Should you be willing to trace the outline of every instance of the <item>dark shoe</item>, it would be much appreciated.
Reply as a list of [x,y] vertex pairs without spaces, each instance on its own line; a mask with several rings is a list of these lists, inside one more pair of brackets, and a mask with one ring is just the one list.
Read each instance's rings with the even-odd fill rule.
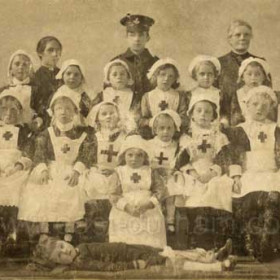
[[231,239],[227,239],[227,240],[224,246],[218,250],[216,257],[217,260],[220,261],[226,260],[228,257],[232,252],[232,241]]

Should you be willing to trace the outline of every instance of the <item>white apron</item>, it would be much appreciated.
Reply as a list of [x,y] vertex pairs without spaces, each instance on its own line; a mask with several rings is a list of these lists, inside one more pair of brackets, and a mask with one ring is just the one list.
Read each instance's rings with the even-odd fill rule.
[[[109,237],[109,242],[122,242],[130,244],[137,244],[146,245],[158,248],[164,248],[166,245],[166,235],[164,218],[160,208],[160,206],[155,206],[155,208],[148,210],[138,218],[130,215],[123,211],[113,207],[110,214]],[[122,197],[129,203],[136,205],[149,201],[152,195],[150,190],[151,186],[151,168],[145,166],[138,169],[132,169],[126,166],[116,168],[119,176],[123,192]]]
[[91,168],[88,174],[85,182],[86,200],[99,199],[109,199],[109,196],[111,188],[116,182],[112,182],[112,177],[111,175],[107,177],[99,172],[102,169],[106,169],[113,170],[117,165],[117,157],[120,150],[122,144],[125,138],[125,134],[120,134],[117,139],[113,142],[109,141],[109,139],[105,139],[99,131],[96,135],[98,144],[97,159],[97,166]]
[[28,175],[28,171],[19,171],[10,176],[6,177],[5,171],[13,168],[15,164],[21,157],[21,151],[18,150],[18,142],[19,128],[14,126],[6,126],[0,127],[0,145],[1,149],[0,166],[0,206],[18,206],[20,194],[22,189],[27,181]]
[[[183,193],[181,193],[185,198],[180,197],[176,198],[176,206],[181,207],[210,207],[231,212],[232,210],[232,192],[233,180],[225,175],[212,178],[208,183],[204,184],[187,174],[188,167],[187,169],[182,168],[185,184]],[[214,158],[224,145],[225,146],[228,142],[227,137],[218,131],[210,131],[206,132],[200,131],[198,133],[194,133],[192,137],[186,137],[182,147],[186,148],[190,156],[191,166],[196,170],[199,175],[202,175],[210,170],[214,163],[213,162]]]
[[179,105],[180,98],[179,94],[180,93],[173,89],[169,89],[171,90],[165,92],[157,88],[148,93],[148,98],[151,111],[152,115],[153,116],[162,111],[168,109],[173,110],[177,112]]
[[79,184],[73,187],[70,187],[65,179],[66,176],[71,174],[74,162],[77,157],[80,146],[86,137],[84,132],[79,139],[75,139],[73,140],[64,136],[56,137],[52,127],[48,128],[56,160],[49,165],[49,172],[52,179],[45,185],[38,184],[38,172],[36,172],[36,168],[32,171],[31,177],[24,191],[20,206],[19,219],[36,222],[73,222],[83,218],[85,212],[84,207],[84,202],[85,200],[83,187],[84,181],[84,177],[80,175],[79,180]]
[[280,192],[280,174],[276,167],[274,147],[275,147],[275,134],[276,124],[272,122],[264,124],[256,122],[248,122],[240,124],[240,125],[245,131],[250,142],[251,151],[246,152],[246,155],[244,165],[245,171],[241,178],[241,182],[242,186],[240,194],[234,194],[235,197],[241,197],[251,192],[260,191],[276,191]]

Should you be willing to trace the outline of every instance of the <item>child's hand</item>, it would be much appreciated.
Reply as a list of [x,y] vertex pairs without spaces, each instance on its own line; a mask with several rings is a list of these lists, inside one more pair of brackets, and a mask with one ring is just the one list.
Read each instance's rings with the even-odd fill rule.
[[127,204],[124,209],[125,211],[126,212],[132,216],[137,217],[141,216],[140,215],[139,209],[136,207],[130,204]]
[[242,185],[240,178],[240,176],[235,176],[233,177],[234,183],[232,189],[233,193],[239,194],[241,193]]
[[100,172],[101,174],[107,177],[111,175],[113,175],[111,174],[115,171],[111,169],[101,169]]
[[77,185],[79,181],[79,176],[80,176],[79,172],[78,172],[75,170],[73,170],[71,174],[65,177],[65,180],[69,180],[68,183],[69,186],[73,187]]
[[139,210],[140,215],[145,213],[146,211],[154,208],[154,204],[150,201],[149,201],[145,203],[144,203],[138,207],[138,212]]
[[39,181],[41,185],[42,184],[43,185],[48,183],[48,182],[51,178],[49,174],[48,170],[43,170],[45,171],[42,171]]
[[5,170],[5,176],[8,177],[19,171],[23,170],[23,165],[19,163],[16,163],[14,167],[12,168],[7,169],[9,170]]

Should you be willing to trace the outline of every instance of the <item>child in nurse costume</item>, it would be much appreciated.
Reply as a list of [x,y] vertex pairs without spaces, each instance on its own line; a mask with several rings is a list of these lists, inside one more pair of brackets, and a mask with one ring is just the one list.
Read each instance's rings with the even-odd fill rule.
[[91,161],[94,157],[92,146],[96,145],[94,136],[89,129],[75,124],[79,110],[79,99],[69,94],[63,93],[55,95],[50,104],[50,108],[53,115],[52,125],[38,136],[35,149],[34,158],[34,162],[36,166],[31,174],[29,181],[23,192],[20,203],[19,218],[22,220],[41,223],[41,234],[49,234],[48,222],[62,222],[66,223],[65,232],[65,241],[71,241],[74,230],[74,222],[83,218],[85,212],[84,207],[84,188],[83,190],[84,179],[83,175],[84,171],[92,165]]
[[92,230],[96,236],[99,228],[101,240],[107,239],[108,232],[109,216],[111,208],[111,204],[109,200],[112,186],[114,185],[114,178],[112,175],[116,166],[117,168],[117,158],[122,144],[125,139],[126,135],[121,127],[120,116],[119,110],[117,104],[108,101],[104,101],[93,107],[91,114],[90,124],[95,127],[96,131],[97,144],[96,149],[96,159],[87,176],[85,187],[87,196],[86,199],[88,202],[86,205],[87,212],[86,217],[88,221],[88,230]]
[[86,85],[85,75],[85,71],[83,67],[80,62],[74,59],[70,59],[65,61],[62,65],[62,67],[56,76],[56,79],[61,81],[64,84],[59,88],[55,94],[61,92],[65,92],[71,95],[75,95],[78,100],[79,98],[79,111],[81,124],[84,125],[86,124],[86,119],[88,115],[91,108],[91,99],[87,92]]
[[[186,246],[187,242],[187,237],[184,233],[184,225],[183,220],[190,219],[190,227],[197,225],[197,220],[201,221],[201,228],[204,220],[206,228],[203,229],[205,233],[208,231],[209,235],[205,236],[206,246],[214,247],[219,242],[223,243],[227,236],[228,225],[222,223],[226,223],[232,212],[232,194],[233,180],[225,175],[231,162],[231,155],[229,147],[229,142],[227,138],[214,123],[217,116],[217,97],[203,94],[201,95],[197,94],[192,96],[188,113],[191,119],[191,127],[188,133],[180,138],[180,153],[178,156],[176,166],[183,174],[184,178],[184,184],[182,188],[169,187],[169,194],[176,196],[175,204],[176,206],[176,217],[178,241]],[[192,232],[193,228],[189,229],[188,237],[193,238],[188,241],[192,243],[195,239],[203,236]],[[209,222],[215,220],[217,234],[212,235],[212,228],[208,228]],[[192,246],[204,246],[201,244],[191,244]]]
[[8,89],[0,95],[0,115],[1,119],[0,132],[0,149],[1,153],[0,166],[0,189],[1,193],[0,200],[0,215],[3,218],[4,226],[7,230],[2,237],[12,241],[16,241],[16,225],[19,200],[22,190],[27,181],[30,167],[31,169],[32,147],[31,132],[27,124],[22,123],[22,117],[24,101],[24,96],[15,94],[13,90],[10,94]]
[[157,170],[152,170],[149,164],[148,150],[147,143],[138,135],[127,137],[118,156],[120,165],[116,168],[115,179],[115,188],[112,194],[112,200],[114,204],[110,214],[109,235],[109,242],[122,242],[130,244],[139,244],[152,246],[156,248],[164,248],[166,245],[166,237],[164,216],[161,211],[160,203],[165,193],[164,183]]
[[[152,131],[155,136],[154,138],[148,141],[150,153],[151,165],[152,169],[157,169],[160,173],[166,185],[170,180],[174,184],[173,175],[175,171],[175,166],[176,156],[179,151],[179,143],[174,139],[175,133],[180,131],[181,123],[181,118],[175,111],[171,110],[165,110],[156,114],[151,120],[150,124]],[[174,199],[166,199],[166,208],[167,214],[166,219],[168,227],[168,231],[173,232],[175,231],[174,221],[175,217],[174,213],[175,213]]]
[[280,219],[280,177],[279,170],[280,162],[279,158],[280,144],[280,132],[278,124],[268,119],[270,112],[274,109],[277,104],[276,96],[271,88],[264,86],[259,86],[248,91],[246,101],[247,108],[246,115],[246,121],[236,127],[229,130],[228,136],[233,145],[236,156],[236,162],[239,163],[239,169],[236,165],[234,179],[236,182],[236,188],[234,198],[234,213],[237,220],[242,223],[243,229],[245,233],[246,248],[248,252],[254,254],[260,261],[269,261],[272,257],[276,239],[278,238],[278,227]]

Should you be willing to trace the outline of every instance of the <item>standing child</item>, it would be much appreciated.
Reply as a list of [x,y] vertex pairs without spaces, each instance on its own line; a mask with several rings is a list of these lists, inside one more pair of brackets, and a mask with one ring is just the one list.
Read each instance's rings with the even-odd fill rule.
[[34,109],[38,116],[42,118],[44,122],[44,127],[48,127],[50,120],[47,110],[49,107],[50,99],[59,86],[58,82],[55,78],[59,71],[59,68],[57,68],[57,64],[60,58],[62,50],[62,45],[58,39],[52,36],[47,36],[40,39],[37,45],[37,49],[36,50],[41,62],[41,67],[37,70],[35,74],[34,81],[36,87],[36,91],[32,97],[31,102],[31,107]]
[[146,47],[146,45],[150,39],[149,31],[150,27],[154,24],[154,20],[148,16],[140,15],[134,15],[128,14],[121,19],[120,23],[126,27],[126,36],[128,44],[128,49],[123,53],[114,58],[113,60],[120,59],[126,62],[131,72],[134,83],[132,87],[133,97],[132,106],[137,107],[141,104],[141,100],[144,93],[149,91],[151,89],[149,81],[146,76],[147,72],[151,67],[158,59],[158,57],[152,55]]
[[[246,106],[247,94],[251,88],[256,87],[263,85],[269,86],[271,83],[270,76],[270,72],[268,64],[262,59],[251,57],[243,61],[239,69],[238,78],[238,84],[243,83],[244,85],[235,92],[237,93],[233,93],[231,103],[230,122],[232,126],[238,125],[240,123],[245,121],[245,114],[247,110]],[[271,114],[271,119],[276,122],[276,111],[274,110]]]
[[71,59],[64,62],[61,69],[56,76],[56,79],[61,81],[63,84],[57,91],[55,94],[62,92],[66,92],[71,95],[75,95],[79,100],[79,105],[80,121],[82,125],[86,125],[86,119],[91,108],[91,100],[89,96],[86,92],[85,83],[85,72],[83,67],[77,60]]
[[6,89],[0,96],[0,116],[1,120],[0,133],[0,148],[1,153],[0,166],[0,188],[1,192],[0,201],[0,214],[4,222],[4,227],[8,231],[1,234],[1,239],[7,238],[8,241],[16,242],[16,225],[19,200],[22,189],[26,182],[28,177],[28,171],[31,167],[32,163],[32,142],[30,136],[30,130],[28,126],[22,122],[23,107],[25,103],[25,96],[16,94],[13,90]]
[[130,244],[139,244],[151,246],[158,248],[164,248],[166,241],[165,222],[160,207],[160,203],[164,195],[165,191],[164,183],[157,170],[152,170],[149,164],[148,149],[144,140],[140,136],[134,136],[127,137],[118,156],[120,165],[116,170],[113,181],[115,186],[112,198],[114,205],[110,213],[109,236],[109,242],[124,242]]
[[150,138],[149,131],[146,130],[149,126],[150,119],[159,112],[168,109],[173,110],[180,115],[181,119],[184,123],[183,126],[186,127],[186,114],[188,103],[186,97],[183,93],[176,90],[179,86],[179,72],[177,63],[173,59],[167,58],[165,59],[161,59],[154,64],[149,71],[148,75],[147,75],[154,89],[144,95],[141,104],[141,109],[142,117],[140,121],[140,126],[143,130],[143,137]]
[[136,129],[136,123],[140,117],[140,104],[135,104],[134,108],[132,102],[133,100],[133,92],[131,88],[133,84],[132,76],[127,64],[123,60],[117,59],[110,62],[105,66],[104,71],[104,83],[106,87],[103,91],[99,93],[93,101],[93,106],[103,101],[108,102],[112,102],[118,105],[119,111],[121,115],[122,122],[127,126],[127,130],[131,130]]
[[275,94],[271,88],[264,86],[251,88],[247,93],[246,98],[246,121],[233,128],[229,129],[228,137],[233,145],[239,167],[239,171],[236,167],[235,178],[237,188],[234,200],[234,213],[238,221],[242,223],[242,229],[245,233],[246,240],[246,248],[249,253],[253,253],[260,261],[267,261],[272,258],[274,245],[278,242],[279,231],[280,211],[279,207],[280,203],[279,153],[280,149],[280,134],[279,125],[268,119],[269,114],[277,104],[277,99]]
[[178,245],[185,248],[188,246],[214,248],[218,243],[223,242],[227,236],[229,229],[227,223],[231,217],[232,207],[232,192],[233,180],[227,177],[225,173],[231,163],[231,159],[228,139],[217,127],[214,122],[218,115],[217,112],[216,98],[212,95],[196,95],[192,96],[188,113],[192,121],[191,128],[187,135],[181,137],[180,142],[180,146],[181,150],[177,160],[176,166],[183,174],[185,182],[181,191],[176,194],[176,188],[169,187],[169,191],[170,195],[176,195],[175,206],[176,204],[176,233]]
[[96,130],[97,145],[96,152],[97,157],[94,162],[94,166],[90,169],[85,187],[87,195],[86,214],[88,231],[91,231],[102,239],[98,241],[105,241],[108,237],[108,232],[109,216],[111,208],[111,204],[109,200],[114,177],[112,175],[116,166],[117,168],[117,157],[122,144],[125,139],[125,134],[121,127],[120,118],[118,107],[115,103],[104,101],[95,106],[90,113],[90,124],[94,126]]
[[[178,141],[174,140],[174,138],[176,131],[180,131],[181,124],[181,120],[179,115],[175,111],[169,110],[165,110],[156,114],[153,118],[150,123],[153,133],[156,136],[148,142],[151,153],[150,157],[151,159],[151,167],[158,170],[163,178],[166,185],[170,178],[173,174],[175,170],[175,162],[176,156],[179,151],[179,146]],[[167,226],[167,230],[170,232],[175,232],[175,212],[174,199],[170,198],[166,200],[166,208],[167,214],[166,218]]]
[[191,96],[199,94],[202,95],[212,96],[216,100],[217,111],[219,119],[224,123],[228,123],[228,119],[226,117],[228,112],[224,112],[222,107],[220,107],[221,102],[219,89],[215,88],[213,85],[219,76],[221,71],[221,66],[219,60],[215,57],[210,56],[206,55],[199,55],[192,60],[189,66],[189,72],[192,78],[197,82],[197,86],[191,92]]
[[86,168],[90,168],[92,160],[95,156],[94,146],[96,145],[94,136],[88,129],[74,124],[79,111],[79,104],[80,100],[69,94],[63,93],[59,93],[54,96],[50,104],[50,108],[53,114],[53,118],[52,125],[38,136],[35,149],[34,158],[35,167],[31,175],[28,183],[22,194],[19,211],[19,219],[34,222],[39,222],[41,227],[41,234],[49,234],[48,222],[61,222],[66,223],[64,240],[71,241],[74,230],[74,222],[83,218],[84,214],[84,194],[83,185],[84,181],[83,174]]

